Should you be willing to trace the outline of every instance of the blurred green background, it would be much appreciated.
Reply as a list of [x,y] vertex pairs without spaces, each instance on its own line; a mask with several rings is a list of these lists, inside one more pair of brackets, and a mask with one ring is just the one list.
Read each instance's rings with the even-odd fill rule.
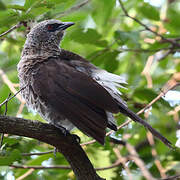
[[[74,26],[68,29],[65,37],[61,45],[62,48],[75,52],[84,57],[99,67],[111,72],[125,77],[128,83],[127,89],[119,89],[123,93],[122,98],[127,101],[129,108],[136,112],[140,110],[152,100],[160,93],[162,88],[176,73],[180,72],[180,57],[179,48],[169,43],[164,41],[153,33],[148,31],[144,27],[125,15],[118,0],[88,0],[84,1],[80,0],[2,0],[0,3],[0,34],[8,30],[13,26],[21,22],[20,27],[5,35],[0,38],[0,67],[18,91],[17,85],[18,81],[16,66],[19,61],[24,42],[29,29],[34,23],[51,18],[75,22]],[[172,150],[156,139],[154,146],[149,145],[147,138],[147,132],[140,124],[132,123],[113,134],[113,137],[127,142],[135,148],[140,158],[145,164],[145,166],[154,178],[161,178],[175,175],[180,173],[180,149]],[[29,138],[19,137],[12,135],[6,135],[3,142],[0,153],[0,179],[5,180],[10,180],[17,179],[26,173],[29,169],[10,168],[10,164],[31,165],[69,165],[62,155],[57,152],[56,157],[52,153],[44,155],[24,156],[21,153],[43,152],[48,151],[53,149],[53,147]],[[180,38],[180,0],[160,0],[156,1],[148,0],[124,0],[122,2],[129,15],[136,18],[145,24],[152,30],[162,35],[166,38]],[[179,87],[173,90],[175,94],[175,101],[172,96],[165,97],[170,99],[171,104],[163,98],[154,103],[146,120],[174,144],[177,140],[176,134],[178,127],[179,116],[177,111],[173,116],[167,113],[173,111],[176,106],[180,105]],[[118,158],[115,150],[119,151],[121,156],[128,159],[130,153],[126,147],[112,143],[107,136],[105,147],[97,143],[88,145],[84,148],[95,167],[107,167],[113,165]],[[124,164],[129,170],[120,165],[103,171],[98,171],[98,174],[108,180],[114,180],[129,179],[138,180],[145,179],[141,170],[137,164],[133,161]],[[42,169],[33,171],[23,179],[28,180],[44,180],[57,179],[68,180],[75,179],[74,173],[70,170],[56,169]],[[16,97],[8,103],[8,108],[7,115],[23,117],[28,119],[44,121],[41,117],[33,112],[29,112],[26,107],[19,110],[21,103]],[[6,99],[11,91],[0,73],[0,103]],[[148,70],[149,75],[148,80],[142,73],[151,56],[152,60]],[[82,143],[92,139],[84,135],[78,130],[74,130],[81,138]],[[119,114],[116,117],[118,125],[122,124],[127,118]],[[3,105],[0,110],[0,115],[4,114],[5,108]],[[153,156],[151,150],[155,148],[157,155]],[[161,166],[154,162],[158,159]]]

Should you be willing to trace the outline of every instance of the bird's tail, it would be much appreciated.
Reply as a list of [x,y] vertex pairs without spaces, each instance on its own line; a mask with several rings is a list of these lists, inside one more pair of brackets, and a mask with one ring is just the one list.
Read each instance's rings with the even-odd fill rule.
[[152,127],[152,126],[147,123],[147,122],[142,119],[132,111],[129,109],[124,105],[120,103],[119,102],[119,106],[120,112],[132,119],[132,120],[141,124],[150,131],[153,135],[159,139],[166,145],[171,148],[172,148],[171,143],[171,142],[166,139],[166,138],[153,128]]

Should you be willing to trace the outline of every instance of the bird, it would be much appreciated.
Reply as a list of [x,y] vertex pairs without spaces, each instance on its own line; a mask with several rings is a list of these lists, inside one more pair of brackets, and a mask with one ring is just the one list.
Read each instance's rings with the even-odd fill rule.
[[134,121],[141,124],[151,132],[156,137],[169,147],[171,147],[171,143],[161,134],[145,121],[128,108],[126,102],[121,97],[121,93],[118,88],[123,86],[126,82],[123,77],[106,71],[97,67],[81,56],[65,49],[61,48],[60,43],[65,33],[66,29],[75,24],[72,22],[64,22],[54,19],[50,19],[39,22],[35,25],[28,34],[21,54],[21,58],[17,66],[20,88],[22,88],[21,95],[25,99],[27,107],[37,111],[41,117],[54,126],[65,132],[70,132],[75,127],[82,131],[85,134],[93,138],[101,144],[104,145],[105,142],[106,130],[108,128],[117,132],[117,125],[113,114],[121,113],[130,118]]

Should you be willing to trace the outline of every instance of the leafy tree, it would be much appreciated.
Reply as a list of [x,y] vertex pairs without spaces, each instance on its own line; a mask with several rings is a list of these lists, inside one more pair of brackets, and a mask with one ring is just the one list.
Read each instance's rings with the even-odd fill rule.
[[[120,0],[48,0],[2,0],[0,3],[0,114],[6,116],[0,116],[0,132],[6,132],[3,137],[0,154],[0,179],[24,179],[28,180],[35,179],[75,179],[75,175],[62,154],[57,152],[54,156],[53,145],[61,146],[60,148],[64,154],[63,147],[64,138],[58,134],[58,138],[54,138],[57,134],[56,130],[48,125],[40,123],[38,127],[32,122],[14,118],[12,117],[18,117],[45,122],[41,117],[33,112],[29,112],[24,105],[25,103],[18,93],[18,80],[16,66],[19,61],[26,35],[33,23],[52,18],[75,22],[76,26],[69,29],[62,43],[63,48],[82,55],[94,64],[100,67],[116,74],[120,74],[126,78],[128,83],[127,89],[119,88],[123,92],[122,98],[126,100],[129,108],[136,112],[140,111],[139,114],[174,144],[179,141],[176,137],[176,132],[179,127],[179,112],[180,106],[179,89],[178,85],[180,81],[180,36],[179,32],[180,22],[179,0],[170,0],[158,1],[128,0],[124,1]],[[77,134],[81,139],[82,146],[100,176],[109,180],[132,179],[140,179],[175,178],[180,172],[180,153],[179,149],[172,150],[156,139],[140,125],[132,122],[120,114],[115,117],[119,126],[119,130],[107,137],[105,146],[102,146],[76,129],[73,133]],[[176,100],[170,104],[162,97],[169,92],[176,92]],[[92,174],[96,174],[86,158],[84,168],[90,168]],[[41,137],[40,133],[53,133],[52,139],[48,136]],[[29,126],[34,127],[27,132],[23,131],[23,126],[26,130]],[[16,135],[23,135],[16,132],[24,132],[24,137]],[[45,142],[37,142],[38,139]],[[72,138],[67,141],[73,142]],[[36,134],[39,130],[40,134]]]

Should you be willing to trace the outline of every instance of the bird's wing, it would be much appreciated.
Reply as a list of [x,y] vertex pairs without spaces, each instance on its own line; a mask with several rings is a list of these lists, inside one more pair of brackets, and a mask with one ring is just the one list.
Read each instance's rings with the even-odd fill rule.
[[110,73],[105,70],[100,69],[92,64],[88,61],[82,57],[76,54],[66,50],[62,49],[61,50],[61,57],[69,62],[70,65],[77,69],[77,70],[87,74],[87,75],[91,77],[98,83],[104,87],[111,95],[115,100],[127,106],[125,100],[124,102],[121,98],[121,93],[118,88],[126,88],[121,85],[123,84],[127,84],[127,83],[124,78],[118,75],[111,73]]
[[[141,124],[149,130],[153,135],[159,139],[165,144],[170,147],[171,147],[171,143],[163,136],[157,131],[153,128],[147,122],[142,119],[128,108],[126,105],[126,103],[121,99],[119,90],[115,87],[123,87],[119,84],[126,83],[123,79],[123,78],[117,75],[113,74],[110,73],[104,70],[101,70],[96,67],[84,59],[80,56],[76,54],[70,52],[66,50],[63,50],[63,53],[67,59],[68,60],[69,60],[71,65],[77,69],[78,71],[82,71],[85,72],[93,78],[93,77],[98,79],[96,81],[106,89],[116,101],[118,103],[119,107],[119,111],[125,115],[131,118],[132,120]],[[91,70],[89,73],[88,69],[92,69]],[[109,124],[111,121],[110,119]]]
[[33,74],[32,82],[32,88],[34,92],[38,95],[42,102],[46,103],[51,108],[57,113],[59,113],[63,115],[77,127],[86,134],[90,135],[98,141],[103,144],[104,142],[105,130],[108,124],[106,115],[105,110],[115,113],[119,112],[119,108],[117,104],[113,99],[109,93],[100,85],[95,81],[87,75],[83,73],[78,71],[74,68],[65,63],[65,61],[58,59],[56,60],[52,58],[45,62],[40,64],[37,73]]

